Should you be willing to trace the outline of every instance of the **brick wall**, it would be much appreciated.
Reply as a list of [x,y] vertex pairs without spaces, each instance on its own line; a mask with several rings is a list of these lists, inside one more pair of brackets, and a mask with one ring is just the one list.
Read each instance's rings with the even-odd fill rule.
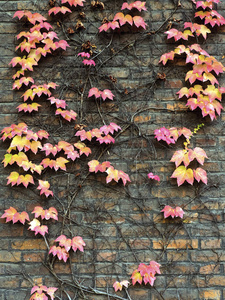
[[[175,45],[163,34],[170,20],[178,27],[182,28],[182,23],[193,18],[194,12],[190,1],[181,1],[182,6],[175,11],[177,1],[167,0],[149,0],[146,4],[148,11],[141,14],[148,25],[147,32],[126,28],[118,33],[98,33],[98,28],[106,15],[109,20],[120,10],[123,1],[104,1],[105,10],[92,9],[88,0],[84,5],[84,9],[74,9],[72,14],[61,18],[48,18],[60,38],[67,40],[71,47],[66,51],[60,51],[43,59],[39,66],[30,74],[40,84],[51,80],[60,85],[55,94],[68,101],[69,107],[78,113],[77,123],[87,125],[89,129],[102,125],[102,121],[118,123],[125,130],[118,137],[115,144],[107,148],[94,147],[91,159],[84,158],[68,165],[67,172],[47,171],[43,176],[50,181],[55,197],[45,200],[33,186],[26,189],[20,186],[11,188],[6,185],[8,174],[17,167],[1,168],[1,187],[0,204],[1,214],[10,206],[30,212],[38,205],[45,207],[55,206],[60,214],[59,223],[51,222],[48,238],[51,244],[60,233],[62,217],[72,196],[76,194],[63,233],[82,236],[86,243],[85,252],[73,254],[70,263],[54,262],[55,271],[61,279],[71,281],[71,269],[75,278],[85,286],[111,293],[113,281],[128,279],[139,263],[155,260],[161,264],[162,274],[157,277],[154,287],[137,285],[129,289],[131,300],[145,299],[224,299],[225,274],[224,269],[225,256],[224,223],[225,193],[224,153],[225,137],[223,128],[225,120],[224,112],[212,123],[208,117],[203,120],[199,112],[187,110],[184,101],[178,101],[176,93],[184,83],[185,72],[190,69],[179,60],[177,65],[173,64],[163,67],[157,64],[161,55],[173,49]],[[26,9],[47,15],[48,1],[9,1],[1,1],[0,16],[1,57],[0,61],[1,129],[14,123],[25,122],[34,130],[45,129],[51,134],[50,142],[56,143],[60,140],[74,141],[74,122],[68,123],[56,118],[53,111],[44,99],[39,99],[42,106],[40,112],[29,115],[17,112],[16,107],[22,103],[20,91],[12,92],[12,78],[15,71],[7,65],[15,54],[14,50],[17,43],[15,36],[28,25],[11,18],[16,11]],[[28,299],[32,285],[28,278],[36,283],[60,287],[45,265],[48,261],[45,242],[40,236],[28,231],[22,225],[7,223],[1,220],[0,237],[1,241],[0,262],[0,300]],[[189,185],[185,184],[178,188],[174,179],[169,179],[175,167],[170,161],[174,151],[182,146],[182,141],[174,146],[169,146],[154,139],[154,129],[162,127],[187,127],[191,129],[204,121],[204,126],[192,140],[194,146],[203,147],[209,158],[204,166],[208,174],[208,185],[200,184]],[[99,156],[103,150],[102,160],[110,160],[114,166],[128,173],[132,182],[125,187],[120,184],[105,184],[105,175],[88,175],[87,162]],[[225,52],[225,26],[212,34],[201,46],[223,63]],[[95,101],[87,98],[90,83],[100,89],[109,88],[115,95],[115,101],[106,101],[98,108]],[[76,56],[88,40],[93,45],[96,67],[87,71]],[[160,212],[164,205],[181,206],[185,211],[184,219],[164,219]],[[74,28],[82,10],[87,16],[82,21],[86,29],[69,36],[67,29]],[[66,291],[75,299],[82,299],[79,289],[65,285]],[[149,172],[160,175],[160,184],[151,181],[146,177]],[[110,299],[105,295],[86,294],[89,299]],[[9,144],[1,142],[0,154],[2,159]],[[219,12],[225,17],[225,2],[218,4]],[[166,81],[157,79],[157,72],[166,72]],[[125,292],[116,293],[124,299],[128,299]],[[60,299],[68,299],[65,294],[56,293]],[[225,77],[220,77],[220,84],[225,86]],[[83,104],[80,98],[84,93]]]

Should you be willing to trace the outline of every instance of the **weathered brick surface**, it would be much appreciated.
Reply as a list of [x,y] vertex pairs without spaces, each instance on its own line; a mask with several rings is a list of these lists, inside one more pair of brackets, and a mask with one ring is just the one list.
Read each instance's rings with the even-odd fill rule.
[[[78,190],[77,196],[71,206],[71,211],[64,227],[64,234],[82,236],[86,243],[85,252],[72,253],[70,263],[55,261],[54,270],[62,280],[71,280],[71,269],[75,278],[84,285],[113,293],[112,285],[115,281],[128,279],[140,262],[159,261],[162,274],[157,276],[154,288],[138,285],[129,289],[130,299],[169,300],[225,299],[225,251],[224,215],[225,203],[225,154],[224,113],[212,122],[208,117],[203,119],[199,111],[191,111],[185,106],[186,102],[178,100],[176,93],[185,83],[185,74],[189,69],[180,58],[176,64],[170,63],[165,68],[158,64],[160,56],[174,48],[174,43],[164,36],[169,20],[177,28],[182,28],[182,23],[193,18],[194,12],[190,1],[181,1],[181,7],[173,14],[176,0],[147,1],[148,12],[141,13],[148,25],[147,34],[127,28],[118,33],[98,33],[98,28],[106,15],[110,21],[120,9],[123,2],[106,0],[104,10],[92,9],[87,0],[83,9],[75,8],[73,13],[60,19],[49,17],[54,29],[61,39],[67,39],[71,47],[66,51],[59,51],[42,59],[38,67],[30,74],[38,84],[53,81],[60,85],[54,95],[66,100],[69,108],[78,112],[77,124],[86,124],[90,129],[111,122],[117,123],[125,130],[116,139],[115,144],[107,149],[101,159],[110,161],[115,167],[128,173],[132,182],[125,187],[116,183],[105,184],[105,174],[92,174],[83,181],[88,172],[87,161],[97,158],[101,151],[94,147],[91,159],[83,158],[69,164],[66,172],[47,171],[42,178],[49,180],[55,196],[47,200],[32,186],[27,189],[20,186],[6,187],[8,173],[17,169],[14,165],[1,170],[0,213],[11,206],[21,211],[26,210],[30,213],[37,205],[45,207],[55,206],[59,212],[59,222],[50,222],[48,239],[51,246],[56,237],[60,235],[63,216],[71,195]],[[45,129],[52,135],[49,142],[56,143],[60,140],[74,141],[74,122],[68,123],[55,117],[54,111],[43,97],[39,98],[41,106],[40,113],[18,114],[16,107],[22,103],[21,96],[24,91],[12,91],[12,76],[15,71],[7,65],[15,55],[14,49],[18,43],[15,38],[16,34],[27,29],[27,24],[12,17],[16,10],[26,9],[47,15],[48,1],[3,1],[0,8],[0,48],[1,52],[0,67],[0,123],[1,129],[14,123],[25,122],[34,130]],[[0,300],[29,299],[32,286],[28,278],[35,283],[58,287],[57,282],[45,266],[48,261],[46,242],[19,224],[5,224],[1,218],[0,237]],[[178,188],[175,180],[170,178],[175,166],[169,162],[175,150],[181,148],[184,140],[169,146],[154,139],[154,129],[162,127],[187,127],[191,129],[203,121],[205,125],[191,141],[194,147],[203,147],[209,158],[204,166],[208,174],[208,185],[198,184],[191,185],[185,184]],[[202,47],[220,61],[224,63],[225,47],[225,25],[211,34]],[[82,49],[82,44],[89,40],[98,48],[93,48],[96,66],[87,71],[77,56]],[[94,100],[87,97],[91,85],[102,89],[111,89],[115,95],[115,100],[102,102],[99,109]],[[165,205],[180,206],[185,210],[184,220],[165,220],[160,212]],[[88,16],[83,21],[85,30],[70,36],[66,30],[74,27],[82,10]],[[160,183],[150,182],[146,175],[151,172],[160,176]],[[3,159],[8,143],[0,141],[0,158]],[[105,295],[89,295],[87,299],[104,300],[109,298]],[[217,5],[221,14],[225,16],[225,1]],[[68,293],[73,300],[75,290],[70,286],[65,286]],[[166,74],[166,80],[156,79],[158,72]],[[29,154],[32,159],[40,161],[43,157]],[[225,76],[220,76],[220,83],[225,87]],[[128,299],[123,290],[116,295]],[[84,100],[81,106],[81,93],[84,93]],[[78,291],[76,299],[82,298]],[[64,293],[61,299],[68,299]]]

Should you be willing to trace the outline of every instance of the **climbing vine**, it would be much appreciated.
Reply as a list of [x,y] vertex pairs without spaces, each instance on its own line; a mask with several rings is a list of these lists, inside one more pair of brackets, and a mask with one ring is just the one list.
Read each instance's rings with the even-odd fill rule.
[[[2,141],[11,140],[3,161],[5,167],[16,164],[20,172],[13,171],[9,174],[7,184],[13,186],[22,184],[25,188],[38,182],[37,188],[42,196],[46,198],[55,196],[46,175],[47,168],[57,171],[67,171],[68,164],[80,160],[84,161],[83,154],[87,157],[92,154],[92,149],[104,146],[102,153],[91,160],[84,159],[89,168],[85,180],[90,174],[97,173],[106,173],[106,184],[122,182],[124,186],[133,181],[128,174],[118,168],[114,167],[111,161],[102,161],[101,158],[118,137],[130,127],[124,128],[113,122],[106,123],[101,112],[101,104],[115,101],[116,97],[110,89],[93,84],[89,76],[91,69],[97,67],[97,55],[92,52],[96,46],[89,43],[82,47],[76,55],[78,59],[82,58],[83,70],[87,75],[87,80],[84,87],[88,100],[95,102],[98,112],[104,125],[86,130],[87,125],[77,123],[74,127],[76,131],[73,142],[61,140],[54,144],[42,141],[52,138],[46,130],[40,129],[36,132],[30,129],[27,124],[21,122],[2,129]],[[26,89],[21,97],[24,102],[17,107],[19,113],[36,113],[42,105],[36,101],[45,99],[49,103],[56,106],[55,115],[62,122],[71,122],[83,117],[83,112],[78,113],[71,109],[67,110],[68,102],[53,95],[59,86],[53,82],[39,84],[35,79],[26,73],[34,71],[46,56],[68,50],[70,46],[66,40],[60,40],[47,19],[38,13],[33,13],[25,10],[16,12],[14,16],[30,24],[29,31],[22,31],[17,36],[17,40],[24,39],[16,48],[22,56],[16,56],[11,60],[10,65],[21,68],[12,76],[14,81],[12,89],[17,90]],[[225,88],[220,87],[216,77],[224,72],[225,68],[215,57],[211,56],[197,43],[189,45],[183,44],[176,47],[174,51],[162,55],[160,61],[164,65],[170,60],[174,60],[178,56],[186,56],[185,64],[193,65],[191,70],[187,72],[185,79],[191,87],[183,87],[177,92],[179,99],[187,98],[187,105],[191,110],[200,109],[203,117],[209,116],[213,121],[221,113],[222,107],[220,103],[225,92]],[[60,281],[62,292],[71,300],[70,294],[63,286],[64,282],[57,277],[54,270],[55,260],[70,261],[70,252],[85,251],[86,241],[80,236],[74,236],[70,231],[70,237],[64,234],[64,228],[70,213],[70,208],[78,193],[75,193],[70,199],[67,207],[62,217],[62,230],[51,246],[46,236],[49,232],[47,222],[51,219],[58,222],[58,212],[54,206],[47,209],[37,205],[32,212],[35,216],[32,221],[26,211],[20,213],[13,207],[7,208],[1,218],[6,218],[6,222],[21,223],[30,227],[26,228],[43,237],[48,251],[48,262],[46,266],[51,274]],[[185,137],[182,150],[176,150],[170,161],[175,163],[176,168],[171,177],[177,179],[177,186],[181,185],[186,181],[193,186],[194,180],[208,184],[206,171],[196,164],[203,165],[208,156],[204,150],[198,146],[191,148],[191,140],[205,124],[200,124],[192,130],[185,127],[179,128],[168,128],[163,127],[154,131],[155,137],[158,141],[164,141],[168,145],[176,143],[179,137]],[[187,41],[195,36],[205,38],[211,31],[209,27],[225,25],[225,19],[213,9],[213,5],[220,0],[208,1],[193,1],[196,5],[195,17],[205,24],[185,22],[183,32],[171,27],[166,32],[167,38]],[[127,30],[131,31],[146,30],[148,26],[143,17],[135,14],[147,11],[146,2],[136,1],[131,3],[123,3],[121,10],[128,9],[131,13],[125,15],[121,12],[116,13],[111,22],[105,16],[98,30],[100,34],[111,34],[115,35]],[[148,264],[139,263],[138,267],[133,271],[129,280],[114,281],[113,287],[116,292],[125,288],[126,294],[129,300],[128,287],[137,283],[154,285],[157,274],[161,274],[159,262],[152,260]],[[63,16],[72,13],[72,8],[83,7],[85,0],[62,0],[59,6],[54,6],[48,11],[49,16]],[[58,288],[50,287],[32,282],[33,286],[30,299],[55,299]],[[183,218],[185,211],[180,207],[167,205],[161,210],[166,218]],[[84,298],[84,292],[107,295],[116,299],[126,299],[119,296],[86,287],[75,279],[73,284]],[[153,169],[154,174],[146,172],[146,177],[159,182],[160,178]],[[91,7],[104,9],[104,3],[92,0]],[[81,90],[81,109],[82,111],[84,90]],[[67,33],[74,34],[72,29]],[[111,77],[110,80],[115,82],[115,78]],[[147,33],[150,37],[154,32]],[[60,6],[66,4],[71,7]],[[158,75],[157,79],[164,79]],[[87,86],[91,87],[86,91]]]

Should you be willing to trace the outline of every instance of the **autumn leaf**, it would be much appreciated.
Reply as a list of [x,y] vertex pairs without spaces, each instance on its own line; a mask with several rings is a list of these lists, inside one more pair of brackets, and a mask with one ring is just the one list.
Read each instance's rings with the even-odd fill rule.
[[128,280],[125,280],[120,282],[116,281],[113,285],[113,287],[116,292],[119,290],[121,291],[124,285],[127,289],[128,288],[129,282]]
[[49,254],[53,253],[52,254],[53,256],[57,256],[59,260],[63,260],[65,263],[69,257],[69,254],[63,246],[62,248],[59,246],[52,246],[50,249]]
[[190,161],[194,159],[194,158],[190,160],[189,152],[188,151],[184,149],[185,150],[181,150],[175,151],[175,152],[172,157],[170,161],[173,162],[175,162],[176,168],[183,162],[186,168],[190,163]]
[[60,246],[65,248],[68,253],[71,247],[71,239],[66,239],[68,238],[64,235],[60,235],[55,241],[55,242],[59,242],[59,244]]
[[64,14],[67,12],[73,13],[72,12],[69,8],[68,8],[64,6],[60,6],[62,7],[54,7],[49,10],[48,13],[50,16],[53,12],[55,16],[56,14],[60,13]]
[[141,27],[145,29],[146,29],[147,24],[145,23],[143,18],[140,16],[134,16],[133,19],[134,25],[137,27]]
[[133,2],[129,4],[126,2],[123,3],[121,9],[122,10],[126,9],[130,10],[132,9],[136,9],[140,11],[144,10],[145,11],[148,9],[145,7],[145,3],[147,2],[138,1],[134,1],[136,2]]
[[160,179],[158,175],[154,175],[151,171],[149,174],[148,172],[148,177],[149,179],[153,179],[157,181],[160,181]]
[[102,91],[101,96],[103,100],[107,100],[105,99],[107,98],[111,100],[113,100],[114,95],[110,90],[106,89]]
[[85,0],[61,0],[62,4],[67,3],[71,6],[75,6],[76,8],[77,4],[79,6],[83,6],[83,2],[85,2]]
[[10,208],[5,210],[5,213],[0,217],[2,218],[6,218],[6,222],[8,222],[12,221],[14,216],[17,212],[17,210],[15,208],[11,207]]
[[42,207],[38,206],[36,206],[32,212],[32,214],[35,214],[35,218],[38,218],[40,215],[43,220],[45,217],[45,211]]
[[78,236],[76,236],[72,238],[71,245],[74,252],[78,251],[77,250],[77,249],[81,251],[82,252],[84,251],[83,246],[86,246],[85,242],[83,241],[82,237]]
[[172,178],[177,178],[177,183],[179,187],[181,185],[185,182],[183,181],[187,181],[189,184],[193,185],[194,178],[193,171],[193,170],[189,168],[187,170],[185,166],[179,166],[173,173],[171,177]]
[[207,174],[205,170],[201,168],[197,168],[196,170],[193,170],[194,177],[198,182],[202,181],[203,183],[207,185]]
[[170,207],[172,206],[166,205],[163,210],[160,211],[163,212],[164,212],[164,218],[168,218],[170,215],[172,218],[177,217],[183,218],[184,210],[183,212],[182,208],[178,207],[174,208]]
[[135,285],[137,281],[139,284],[142,284],[142,277],[139,271],[137,270],[135,270],[132,274],[131,278],[132,280],[132,284]]

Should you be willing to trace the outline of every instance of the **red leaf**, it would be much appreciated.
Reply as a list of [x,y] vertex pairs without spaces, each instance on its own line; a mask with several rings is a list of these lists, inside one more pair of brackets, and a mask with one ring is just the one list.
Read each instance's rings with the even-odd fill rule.
[[86,246],[85,242],[83,241],[82,237],[78,236],[75,237],[74,236],[71,242],[71,245],[74,252],[76,252],[77,248],[78,249],[82,252],[84,251],[83,246]]
[[146,29],[147,24],[145,23],[143,18],[140,16],[134,16],[133,19],[134,25],[137,27],[144,27],[142,28]]
[[194,176],[197,181],[200,182],[200,180],[205,184],[207,185],[207,174],[205,170],[201,168],[197,168],[196,170],[193,170]]

